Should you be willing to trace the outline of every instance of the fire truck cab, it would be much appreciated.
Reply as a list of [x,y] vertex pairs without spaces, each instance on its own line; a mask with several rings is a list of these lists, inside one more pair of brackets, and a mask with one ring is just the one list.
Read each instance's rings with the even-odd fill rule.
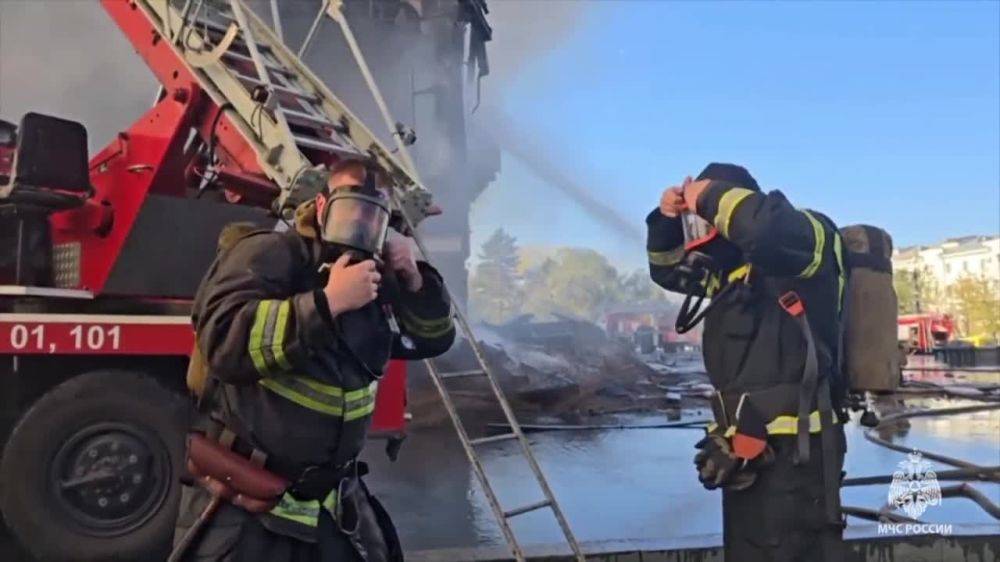
[[903,347],[909,353],[931,354],[935,348],[942,346],[953,339],[955,332],[954,322],[950,316],[945,314],[924,313],[916,314],[900,315],[898,319],[898,340]]

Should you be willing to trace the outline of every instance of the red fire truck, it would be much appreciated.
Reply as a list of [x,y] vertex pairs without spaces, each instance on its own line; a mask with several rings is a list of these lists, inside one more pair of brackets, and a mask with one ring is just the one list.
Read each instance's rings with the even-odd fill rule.
[[[314,193],[323,168],[344,157],[363,157],[409,188],[408,176],[379,142],[251,12],[236,13],[239,6],[187,14],[172,3],[137,0],[102,0],[102,4],[162,84],[155,106],[88,160],[86,128],[79,123],[29,112],[15,125],[0,120],[0,306],[0,431],[5,443],[0,469],[0,507],[10,532],[38,558],[60,560],[161,559],[173,530],[189,405],[183,378],[194,339],[188,316],[192,294],[215,253],[219,230],[232,221],[250,221],[273,228],[284,211]],[[374,426],[377,433],[398,437],[404,428],[405,368],[397,363],[380,383]]]
[[900,315],[898,319],[898,340],[909,353],[931,354],[934,348],[942,345],[953,339],[955,332],[955,326],[952,318],[948,314],[924,313],[918,314]]

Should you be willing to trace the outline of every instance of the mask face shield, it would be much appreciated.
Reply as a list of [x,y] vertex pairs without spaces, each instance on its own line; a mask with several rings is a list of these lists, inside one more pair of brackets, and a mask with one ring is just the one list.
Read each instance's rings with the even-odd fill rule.
[[681,214],[682,225],[686,246],[697,246],[709,241],[714,234],[714,229],[709,222],[692,212]]
[[327,243],[345,246],[374,256],[381,253],[387,234],[390,215],[386,198],[380,191],[360,188],[338,188],[328,196],[324,212],[325,216],[321,234],[322,240]]

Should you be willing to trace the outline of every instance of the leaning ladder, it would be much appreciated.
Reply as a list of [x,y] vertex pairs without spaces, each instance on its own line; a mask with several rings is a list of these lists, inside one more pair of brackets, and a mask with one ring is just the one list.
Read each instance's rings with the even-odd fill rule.
[[[445,284],[445,292],[452,305],[452,316],[474,353],[479,368],[459,371],[441,372],[433,359],[426,359],[424,363],[458,435],[460,442],[515,559],[519,561],[525,560],[524,552],[510,524],[511,518],[549,507],[557,521],[567,543],[578,562],[583,562],[585,557],[513,412],[487,361],[470,325]],[[516,440],[518,449],[534,476],[542,495],[539,501],[505,510],[501,503],[485,471],[478,448],[491,443]],[[448,390],[447,380],[485,377],[497,403],[505,417],[511,432],[471,439]],[[388,129],[393,133],[393,120],[346,18],[341,10],[341,0],[325,0],[299,53],[305,52],[323,16],[327,16],[339,25]],[[424,256],[429,254],[409,216],[403,213],[413,239]],[[412,174],[416,176],[415,166],[404,144],[397,138],[397,150]]]
[[[478,369],[446,372],[440,372],[433,359],[428,359],[424,362],[458,435],[460,441],[515,559],[519,561],[526,560],[523,551],[510,525],[510,520],[517,516],[544,508],[551,509],[568,544],[578,562],[583,562],[585,558],[564,514],[554,495],[506,398],[489,366],[464,314],[453,303],[453,317],[473,351],[478,365]],[[544,498],[536,502],[504,510],[486,474],[477,449],[485,444],[516,439],[521,455],[526,460]],[[487,380],[495,400],[500,407],[510,428],[510,432],[491,436],[470,439],[451,397],[446,383],[451,379],[481,377]],[[423,254],[427,251],[418,237],[413,236]]]
[[276,208],[288,216],[298,203],[310,199],[321,189],[326,177],[325,164],[335,158],[356,158],[372,162],[391,178],[404,209],[418,222],[427,216],[431,194],[409,170],[327,87],[279,38],[280,33],[273,30],[239,0],[134,0],[189,67],[201,86],[233,123],[256,154],[258,164],[279,189]]
[[[458,435],[460,442],[515,559],[519,561],[525,560],[524,552],[510,524],[511,518],[545,508],[551,510],[576,560],[581,562],[585,559],[580,546],[511,408],[488,363],[468,321],[445,284],[445,291],[452,304],[452,316],[474,353],[479,368],[459,371],[441,372],[433,359],[426,359],[424,363]],[[539,501],[509,509],[504,509],[485,471],[478,448],[491,443],[516,440],[518,449],[534,476],[542,495]],[[448,390],[447,380],[485,377],[497,403],[505,417],[511,432],[471,439]],[[317,17],[318,22],[324,13],[338,23],[385,122],[391,133],[394,122],[370,71],[346,18],[341,11],[341,1],[333,0],[325,3]],[[417,174],[414,164],[404,144],[397,139],[397,150],[412,173]],[[413,239],[424,256],[430,256],[415,227],[405,215]],[[310,36],[318,26],[315,21]],[[307,36],[304,48],[309,44]]]
[[[441,372],[433,359],[426,359],[424,363],[458,435],[459,440],[515,559],[520,562],[525,560],[524,552],[510,524],[511,518],[545,508],[551,510],[576,560],[582,562],[585,558],[564,514],[512,410],[487,361],[470,325],[445,284],[445,291],[452,304],[452,316],[474,353],[478,368],[459,371]],[[516,440],[518,449],[534,476],[542,495],[539,501],[509,509],[504,509],[485,471],[478,448],[491,443]],[[497,403],[505,416],[510,432],[486,437],[470,438],[448,390],[447,380],[485,377]],[[346,18],[342,12],[340,0],[327,0],[320,9],[300,52],[305,51],[323,16],[327,16],[339,25],[388,129],[393,133],[393,120]],[[416,175],[415,166],[404,144],[397,138],[397,149],[412,175]],[[424,256],[429,254],[409,216],[404,214],[413,239]]]

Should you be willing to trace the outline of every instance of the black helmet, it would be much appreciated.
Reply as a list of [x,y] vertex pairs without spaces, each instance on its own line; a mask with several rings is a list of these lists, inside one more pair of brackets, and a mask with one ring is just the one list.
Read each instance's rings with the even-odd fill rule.
[[711,163],[698,175],[697,180],[703,180],[705,179],[723,181],[732,183],[744,188],[759,192],[760,188],[756,181],[746,168],[738,165],[725,163]]

